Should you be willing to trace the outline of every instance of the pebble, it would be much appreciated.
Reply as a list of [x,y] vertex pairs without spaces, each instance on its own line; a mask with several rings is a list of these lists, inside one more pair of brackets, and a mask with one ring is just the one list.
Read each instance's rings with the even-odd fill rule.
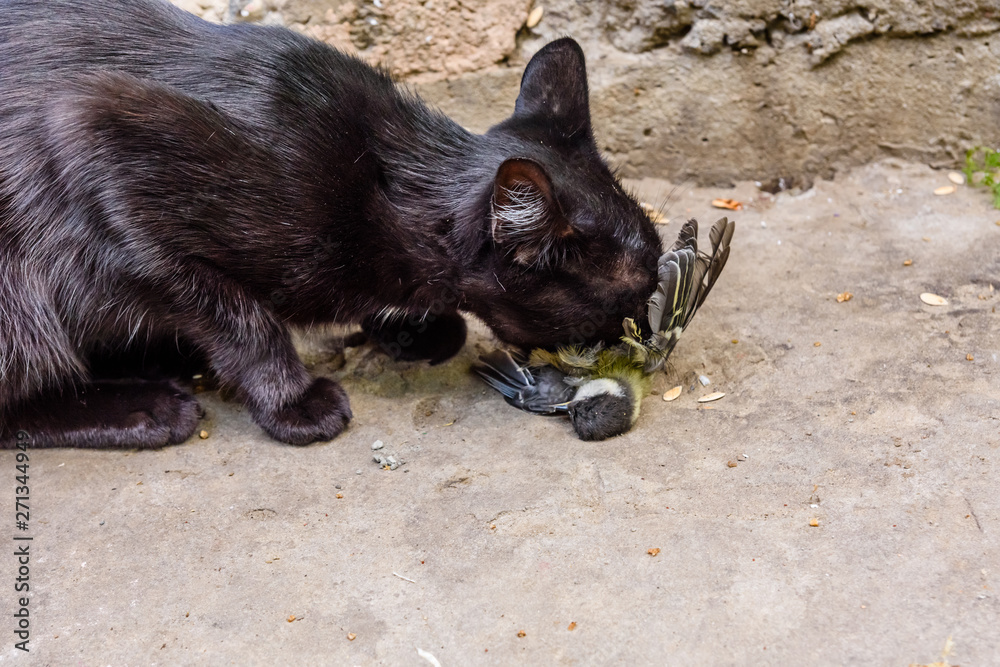
[[698,379],[702,386],[707,386],[710,384],[710,380],[707,376],[703,375],[698,375]]
[[394,470],[398,468],[400,464],[393,456],[387,456],[375,455],[372,460],[381,466],[380,467],[388,466],[390,470]]
[[377,440],[370,446],[373,451],[381,449],[385,446],[382,440]]

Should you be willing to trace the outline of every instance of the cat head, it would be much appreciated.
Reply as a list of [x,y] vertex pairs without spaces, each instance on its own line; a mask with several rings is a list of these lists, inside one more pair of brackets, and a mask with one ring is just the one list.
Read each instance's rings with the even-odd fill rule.
[[591,344],[599,341],[616,342],[622,334],[622,320],[628,316],[645,323],[646,301],[655,289],[657,260],[662,251],[660,238],[645,212],[623,188],[600,155],[592,134],[584,54],[576,42],[568,38],[549,43],[532,58],[524,73],[514,115],[487,132],[503,150],[503,159],[496,171],[489,204],[489,242],[492,247],[481,282],[486,293],[475,311],[503,341],[524,347],[548,347],[558,344]]

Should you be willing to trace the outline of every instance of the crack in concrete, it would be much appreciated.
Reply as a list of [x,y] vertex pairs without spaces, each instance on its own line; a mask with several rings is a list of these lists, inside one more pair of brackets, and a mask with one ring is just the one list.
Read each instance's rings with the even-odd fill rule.
[[969,508],[970,513],[975,522],[977,527],[981,533],[985,533],[971,503],[964,495],[963,498],[966,502]]

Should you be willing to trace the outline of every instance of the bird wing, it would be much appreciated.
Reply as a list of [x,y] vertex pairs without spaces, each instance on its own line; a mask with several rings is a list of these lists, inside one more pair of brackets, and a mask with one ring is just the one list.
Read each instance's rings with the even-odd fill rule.
[[517,363],[510,353],[504,350],[495,350],[479,357],[480,364],[473,366],[473,370],[490,386],[502,394],[508,403],[524,411],[540,414],[553,415],[567,412],[567,405],[576,389],[563,381],[566,376],[554,368],[547,366],[537,370],[537,376],[526,366]]

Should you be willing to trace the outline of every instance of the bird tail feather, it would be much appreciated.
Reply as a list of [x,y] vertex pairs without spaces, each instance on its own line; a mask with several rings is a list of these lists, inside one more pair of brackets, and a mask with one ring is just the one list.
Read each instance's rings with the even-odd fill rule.
[[651,349],[644,359],[647,372],[651,372],[661,367],[676,345],[681,332],[687,327],[711,290],[728,260],[735,223],[723,217],[713,225],[709,235],[712,253],[699,252],[697,245],[698,224],[693,218],[684,224],[672,248],[662,256],[659,262],[659,285],[649,301],[648,318],[653,334],[645,344]]

